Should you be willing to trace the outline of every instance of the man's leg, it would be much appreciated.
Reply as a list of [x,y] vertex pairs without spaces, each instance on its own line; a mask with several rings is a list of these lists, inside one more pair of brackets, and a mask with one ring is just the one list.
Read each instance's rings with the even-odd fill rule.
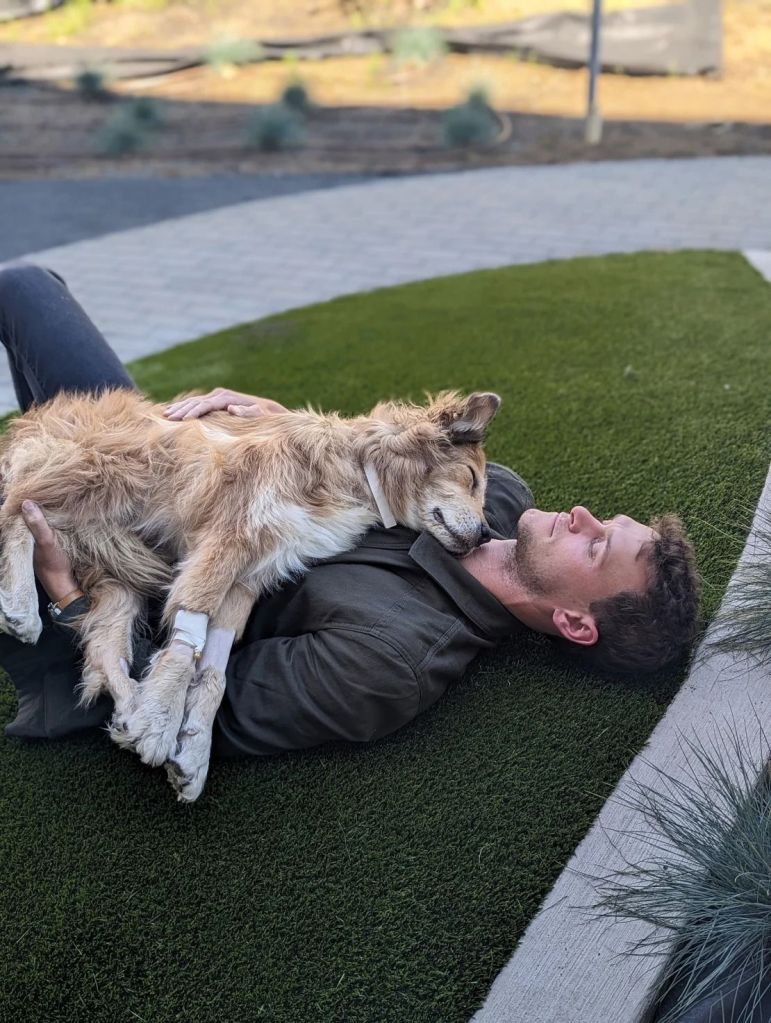
[[109,387],[122,387],[135,389],[136,385],[104,338],[71,294],[62,280],[51,272],[35,266],[23,265],[0,270],[0,340],[6,349],[19,406],[23,412],[34,402],[43,403],[60,391],[77,392],[94,392]]
[[[108,344],[67,289],[62,279],[36,266],[18,266],[0,271],[0,340],[6,348],[17,398],[23,412],[34,402],[44,402],[60,391],[93,392],[109,387],[136,388],[133,381]],[[53,738],[103,723],[112,704],[105,697],[89,708],[78,708],[75,687],[81,679],[75,635],[52,623],[45,610],[49,598],[37,587],[44,629],[36,646],[30,647],[7,635],[0,635],[0,664],[12,675],[20,703],[15,720],[6,727],[6,734],[24,738]]]

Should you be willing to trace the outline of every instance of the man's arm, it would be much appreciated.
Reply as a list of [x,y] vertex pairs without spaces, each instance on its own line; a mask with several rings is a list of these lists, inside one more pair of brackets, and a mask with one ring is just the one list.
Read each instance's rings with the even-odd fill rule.
[[273,637],[242,645],[229,657],[226,692],[215,724],[215,751],[227,755],[261,755],[306,748],[337,740],[366,742],[385,736],[413,719],[422,709],[419,679],[401,652],[380,634],[341,627],[290,637]]

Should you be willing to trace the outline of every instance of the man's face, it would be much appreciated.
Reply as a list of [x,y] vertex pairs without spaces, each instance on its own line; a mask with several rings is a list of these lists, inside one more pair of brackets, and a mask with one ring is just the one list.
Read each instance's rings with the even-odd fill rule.
[[644,592],[649,582],[646,561],[642,554],[644,546],[657,537],[652,529],[622,514],[607,520],[598,520],[584,507],[576,506],[569,512],[546,512],[535,509],[526,510],[519,519],[514,565],[519,582],[537,598],[541,598],[554,607],[587,612],[592,603],[624,591]]

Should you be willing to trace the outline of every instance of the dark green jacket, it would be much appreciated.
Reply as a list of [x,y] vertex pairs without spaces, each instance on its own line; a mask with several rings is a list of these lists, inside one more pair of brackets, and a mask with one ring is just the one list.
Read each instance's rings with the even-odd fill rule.
[[[226,755],[261,755],[310,747],[332,740],[370,741],[393,731],[432,705],[464,672],[475,656],[523,626],[467,570],[429,535],[394,526],[392,530],[372,529],[356,549],[313,567],[298,583],[288,585],[258,605],[250,618],[243,638],[228,660],[226,692],[215,727],[215,752]],[[20,700],[19,712],[6,733],[28,738],[60,736],[104,721],[110,709],[107,700],[86,712],[75,707],[73,688],[78,679],[72,637],[59,626],[47,626],[36,648],[29,648],[6,636],[0,637],[0,662],[15,682]],[[534,501],[525,483],[507,468],[489,465],[486,513],[493,535],[503,539],[515,535],[518,517]]]

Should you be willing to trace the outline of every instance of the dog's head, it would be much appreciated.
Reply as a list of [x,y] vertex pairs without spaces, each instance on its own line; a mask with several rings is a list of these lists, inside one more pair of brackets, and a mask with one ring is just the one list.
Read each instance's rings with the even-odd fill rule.
[[483,444],[485,431],[502,401],[495,393],[479,392],[464,398],[453,391],[429,399],[426,406],[395,402],[380,403],[372,410],[367,435],[367,457],[377,469],[381,484],[397,521],[413,529],[429,531],[449,552],[463,555],[490,538],[483,511],[486,485]]

